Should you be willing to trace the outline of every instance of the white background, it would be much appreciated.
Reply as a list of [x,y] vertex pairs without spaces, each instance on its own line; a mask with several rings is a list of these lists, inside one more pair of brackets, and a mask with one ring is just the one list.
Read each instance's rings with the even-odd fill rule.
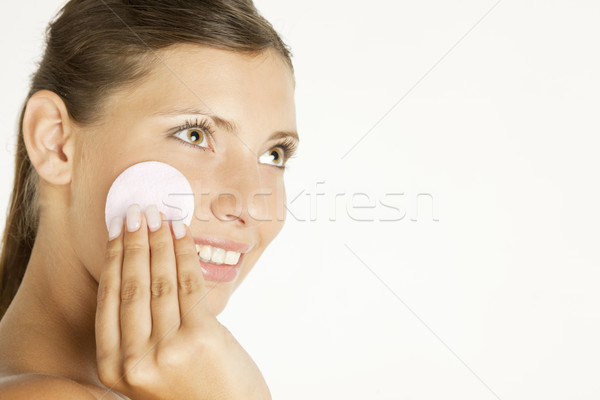
[[[296,70],[298,126],[302,144],[286,175],[288,196],[290,212],[286,226],[219,317],[256,360],[276,399],[600,399],[600,302],[599,203],[600,2],[589,0],[505,0],[500,2],[475,0],[372,1],[256,0],[256,5],[292,48]],[[0,127],[3,135],[0,162],[0,207],[5,211],[12,185],[13,155],[17,118],[35,62],[41,56],[44,28],[63,1],[31,0],[3,5],[0,20],[2,57]],[[352,204],[371,205],[375,208],[352,209]],[[381,202],[395,205],[400,211],[384,206]],[[343,156],[370,129],[359,144]]]

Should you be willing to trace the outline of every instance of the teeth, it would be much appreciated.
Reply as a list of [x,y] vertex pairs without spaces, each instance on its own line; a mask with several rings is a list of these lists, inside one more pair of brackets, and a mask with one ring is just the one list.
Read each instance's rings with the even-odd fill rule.
[[206,246],[202,246],[201,250],[199,251],[199,255],[202,259],[207,260],[207,261],[211,259],[212,250],[211,246],[205,245]]
[[203,261],[207,262],[211,262],[215,264],[224,264],[233,265],[237,264],[240,257],[241,253],[233,251],[227,251],[221,248],[209,246],[210,245],[202,245],[196,244],[196,249],[199,258]]
[[233,251],[227,251],[225,257],[224,263],[226,264],[233,265],[237,264],[238,261],[240,256],[240,253]]
[[221,248],[213,248],[213,252],[211,258],[211,262],[215,263],[216,264],[221,264],[224,262],[225,258],[226,250],[225,250]]

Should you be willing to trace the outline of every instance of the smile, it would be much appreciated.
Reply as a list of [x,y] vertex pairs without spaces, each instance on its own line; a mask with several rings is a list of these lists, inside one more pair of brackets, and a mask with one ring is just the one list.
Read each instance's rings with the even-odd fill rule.
[[236,265],[242,253],[236,251],[228,250],[219,247],[215,247],[210,245],[202,245],[196,244],[196,249],[198,256],[200,260],[206,262],[210,262],[217,265],[223,264],[232,265]]

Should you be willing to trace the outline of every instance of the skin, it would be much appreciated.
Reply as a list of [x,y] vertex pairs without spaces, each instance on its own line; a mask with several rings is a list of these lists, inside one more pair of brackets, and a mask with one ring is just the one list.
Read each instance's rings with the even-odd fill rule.
[[[40,177],[41,215],[35,245],[21,286],[7,313],[0,323],[0,375],[6,384],[8,378],[37,379],[32,373],[51,375],[75,381],[95,393],[102,393],[96,364],[95,319],[98,285],[103,270],[108,234],[104,219],[105,199],[111,184],[122,171],[135,163],[152,160],[168,163],[181,171],[190,182],[195,194],[195,215],[189,229],[192,236],[216,236],[250,244],[254,248],[244,256],[239,275],[233,282],[205,282],[210,312],[216,316],[224,309],[231,295],[252,269],[265,249],[281,230],[285,221],[284,170],[262,162],[257,158],[279,143],[268,139],[273,131],[296,131],[294,80],[289,68],[272,48],[255,57],[199,45],[180,44],[158,52],[163,62],[157,62],[148,76],[131,88],[112,93],[103,105],[99,122],[91,126],[80,126],[71,119],[60,97],[49,91],[36,92],[29,100],[23,126],[24,138],[30,158]],[[211,151],[185,146],[169,134],[188,119],[203,118],[195,115],[158,116],[154,114],[176,108],[209,108],[215,114],[235,122],[239,130],[236,135],[216,126]],[[262,189],[272,194],[266,196],[253,196]],[[235,193],[236,200],[222,193]]]

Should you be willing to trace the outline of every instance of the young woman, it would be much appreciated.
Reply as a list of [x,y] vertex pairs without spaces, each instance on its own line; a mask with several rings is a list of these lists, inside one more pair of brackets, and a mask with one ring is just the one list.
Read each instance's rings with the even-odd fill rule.
[[[46,51],[34,76],[21,114],[14,186],[4,235],[0,267],[0,398],[5,399],[267,399],[271,396],[260,371],[238,342],[216,318],[266,248],[283,227],[285,216],[284,166],[298,145],[294,98],[295,81],[290,51],[270,24],[257,11],[250,0],[70,0],[48,26]],[[119,174],[133,164],[151,160],[169,164],[183,173],[194,189],[195,211],[190,226],[168,220],[153,207],[142,210],[135,203],[129,207],[126,220],[113,220],[107,230],[104,209],[109,186]],[[229,252],[238,266],[237,274],[221,280],[203,274],[199,259],[216,264],[223,262],[197,254],[200,249],[213,254]]]

